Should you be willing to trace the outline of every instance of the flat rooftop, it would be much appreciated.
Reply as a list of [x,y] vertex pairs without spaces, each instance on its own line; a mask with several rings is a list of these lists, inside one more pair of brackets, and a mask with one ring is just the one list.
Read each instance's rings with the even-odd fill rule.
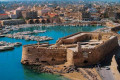
[[87,33],[79,33],[79,34],[71,36],[72,37],[65,38],[68,39],[73,39],[79,36],[86,34]]

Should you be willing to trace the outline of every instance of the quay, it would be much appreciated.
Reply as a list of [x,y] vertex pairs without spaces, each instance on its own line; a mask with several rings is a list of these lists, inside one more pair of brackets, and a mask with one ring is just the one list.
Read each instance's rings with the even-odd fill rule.
[[35,27],[40,27],[44,26],[48,27],[55,26],[75,26],[73,27],[78,26],[96,26],[103,25],[101,26],[105,25],[105,22],[103,21],[83,21],[79,22],[75,22],[67,23],[63,23],[59,24],[61,23],[53,24],[52,23],[46,24],[40,24],[42,23],[38,24],[24,24],[18,25],[14,25],[8,26],[10,25],[4,25],[2,31],[4,33],[9,33],[7,32],[18,30],[22,28],[29,28],[34,26]]

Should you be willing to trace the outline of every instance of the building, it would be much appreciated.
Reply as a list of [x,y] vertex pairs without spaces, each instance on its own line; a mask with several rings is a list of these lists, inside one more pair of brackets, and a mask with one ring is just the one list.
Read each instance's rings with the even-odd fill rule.
[[99,21],[100,19],[100,13],[97,12],[99,11],[95,8],[91,8],[87,10],[89,11],[87,12],[89,12],[91,16],[90,19],[93,21]]
[[22,16],[22,11],[26,10],[23,8],[25,7],[18,7],[15,11],[15,15],[17,15],[17,18],[21,18]]
[[2,30],[2,26],[0,21],[0,30]]
[[48,13],[48,16],[52,18],[56,16],[59,16],[55,13]]
[[25,21],[21,19],[11,19],[9,20],[1,20],[1,24],[4,25],[16,25],[21,24],[25,24]]
[[99,21],[100,19],[100,14],[98,13],[92,13],[91,16],[91,20],[94,21]]
[[52,65],[58,65],[63,64],[67,66],[73,65],[78,67],[81,66],[86,66],[96,64],[101,61],[106,57],[104,56],[108,56],[110,52],[114,49],[119,46],[118,44],[118,40],[116,36],[113,36],[113,33],[109,33],[91,32],[80,32],[78,33],[77,33],[70,35],[66,37],[61,38],[55,43],[57,44],[51,44],[43,43],[28,45],[23,46],[22,57],[21,63],[24,64],[29,65],[38,64],[43,63],[41,64]]
[[12,14],[8,16],[12,19],[17,19],[17,15],[13,14]]
[[69,12],[64,15],[67,17],[73,19],[82,20],[82,13],[80,12]]
[[44,9],[42,9],[41,12],[41,16],[50,12],[51,10],[48,8]]
[[0,8],[0,14],[5,14],[5,11],[4,10]]
[[91,21],[91,14],[88,12],[82,12],[82,20],[87,21]]
[[22,11],[22,15],[24,19],[36,19],[38,17],[37,12],[38,11]]
[[120,12],[116,12],[118,13],[115,13],[115,19],[120,19]]
[[8,19],[9,18],[8,14],[0,14],[0,20]]

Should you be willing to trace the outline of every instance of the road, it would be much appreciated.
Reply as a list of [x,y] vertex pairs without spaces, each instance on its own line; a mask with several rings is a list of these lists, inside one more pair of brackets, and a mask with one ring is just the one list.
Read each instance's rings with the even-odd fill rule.
[[105,68],[98,69],[97,67],[97,70],[100,75],[102,79],[103,80],[115,80],[113,75],[111,71],[112,70],[106,70],[109,69],[105,67]]

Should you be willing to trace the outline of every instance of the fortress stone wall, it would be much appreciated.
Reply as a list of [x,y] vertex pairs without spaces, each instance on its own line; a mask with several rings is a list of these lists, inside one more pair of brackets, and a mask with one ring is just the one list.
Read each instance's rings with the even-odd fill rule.
[[[70,55],[74,57],[72,57],[73,59],[72,58],[73,62],[71,63],[70,59],[66,60],[69,62],[66,62],[72,65],[74,61],[74,65],[77,66],[83,66],[88,65],[95,64],[99,62],[104,59],[105,56],[109,55],[109,54],[114,48],[118,46],[118,44],[117,37],[114,37],[113,39],[106,41],[102,44],[97,46],[98,47],[86,49],[82,49],[78,52],[75,52],[69,51],[67,54],[69,58]],[[72,55],[70,54],[73,53]]]
[[55,65],[64,64],[68,66],[68,65],[83,66],[95,64],[103,60],[105,56],[109,55],[109,54],[114,48],[118,47],[118,40],[116,36],[113,36],[113,33],[108,33],[90,32],[79,32],[59,39],[56,43],[57,44],[51,45],[47,44],[47,45],[43,43],[44,44],[39,44],[27,45],[23,46],[22,58],[21,62],[24,64],[37,64],[42,63],[48,65]]
[[52,65],[61,64],[65,62],[66,62],[66,49],[62,48],[43,48],[45,47],[41,48],[43,47],[39,47],[35,45],[33,46],[35,47],[29,46],[23,46],[22,58],[21,62],[25,64],[29,64],[42,63],[49,65]]

